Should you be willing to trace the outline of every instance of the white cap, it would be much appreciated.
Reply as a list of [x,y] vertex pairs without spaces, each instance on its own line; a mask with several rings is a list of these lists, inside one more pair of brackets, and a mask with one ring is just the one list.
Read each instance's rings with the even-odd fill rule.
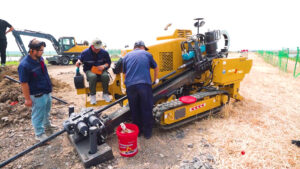
[[95,38],[92,42],[92,46],[93,45],[95,49],[100,49],[102,46],[102,42],[99,38]]

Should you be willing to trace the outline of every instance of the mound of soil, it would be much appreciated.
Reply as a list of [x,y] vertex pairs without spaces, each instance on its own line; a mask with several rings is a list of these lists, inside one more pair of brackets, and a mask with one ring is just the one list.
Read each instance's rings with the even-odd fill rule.
[[50,76],[50,77],[52,84],[53,88],[53,92],[55,92],[55,93],[59,91],[61,92],[65,92],[70,90],[72,89],[70,85],[67,83],[57,79],[53,78]]

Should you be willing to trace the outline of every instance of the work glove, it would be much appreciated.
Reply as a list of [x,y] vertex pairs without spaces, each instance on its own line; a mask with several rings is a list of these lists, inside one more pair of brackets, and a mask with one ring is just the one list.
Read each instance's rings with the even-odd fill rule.
[[156,79],[154,83],[155,85],[159,83],[159,79]]

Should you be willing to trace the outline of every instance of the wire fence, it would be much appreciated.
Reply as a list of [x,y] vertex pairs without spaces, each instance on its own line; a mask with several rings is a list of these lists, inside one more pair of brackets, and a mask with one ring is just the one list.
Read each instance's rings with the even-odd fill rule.
[[283,48],[282,50],[278,51],[270,51],[258,50],[257,52],[259,56],[263,58],[265,62],[272,64],[274,66],[278,67],[281,71],[286,72],[288,72],[289,68],[288,70],[289,65],[291,65],[293,66],[292,71],[293,71],[293,75],[296,79],[299,75],[300,77],[300,62],[299,51],[299,47],[297,47],[296,54],[292,53],[291,55],[289,48]]

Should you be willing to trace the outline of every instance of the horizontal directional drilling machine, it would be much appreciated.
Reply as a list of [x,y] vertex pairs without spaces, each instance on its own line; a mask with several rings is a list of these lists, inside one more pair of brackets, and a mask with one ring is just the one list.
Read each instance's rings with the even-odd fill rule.
[[[221,110],[223,106],[229,102],[230,98],[237,100],[242,100],[242,96],[239,93],[240,83],[251,68],[252,64],[252,60],[244,57],[234,58],[228,58],[229,37],[226,31],[217,30],[199,33],[199,29],[204,23],[203,18],[197,18],[195,25],[197,28],[197,34],[193,35],[191,30],[175,30],[173,35],[156,38],[162,42],[149,47],[148,51],[152,54],[159,67],[159,76],[160,82],[157,84],[153,84],[153,96],[154,100],[153,115],[156,123],[159,128],[166,129],[170,129],[217,112]],[[106,105],[97,111],[92,108],[86,108],[76,114],[72,108],[69,109],[69,119],[64,122],[64,129],[45,140],[45,142],[54,138],[62,133],[67,132],[71,141],[76,149],[85,167],[89,167],[113,158],[111,147],[104,142],[107,136],[114,132],[116,126],[125,121],[130,120],[130,109],[127,103],[127,97],[124,88],[124,77],[121,66],[122,58],[115,65],[113,71],[115,74],[114,82],[109,86],[109,92],[113,95],[113,100],[110,104],[99,100],[95,106]],[[85,86],[85,78],[78,72],[74,79],[75,87],[78,94],[89,94],[89,88]],[[122,105],[117,111],[109,113],[105,110],[117,104]],[[222,36],[225,42],[224,48],[220,50],[217,49],[217,45]],[[100,81],[97,85],[97,92],[102,90]],[[92,106],[87,101],[86,106],[88,107]],[[153,70],[150,71],[152,78],[154,74]]]
[[[228,58],[229,37],[227,32],[218,30],[210,31],[203,33],[199,33],[199,29],[204,23],[203,18],[197,18],[194,25],[197,29],[197,34],[193,35],[191,30],[181,30],[177,29],[171,36],[157,37],[162,42],[148,47],[150,52],[153,56],[158,65],[159,71],[158,76],[160,80],[159,84],[153,85],[153,94],[154,100],[153,115],[158,126],[163,129],[170,129],[217,112],[221,110],[223,106],[229,102],[230,98],[237,100],[243,99],[239,93],[240,83],[251,68],[252,64],[252,60],[245,57],[232,58]],[[127,103],[127,99],[124,86],[124,77],[121,66],[122,58],[115,65],[113,69],[115,76],[113,83],[109,87],[109,91],[113,97],[113,102],[109,104],[103,101],[97,101],[96,106],[107,105],[99,111],[87,110],[96,114],[102,127],[102,131],[97,133],[102,136],[96,137],[103,142],[106,135],[114,132],[114,128],[124,121],[129,119],[130,108]],[[84,79],[82,75],[74,78],[75,86],[77,90],[77,94],[89,94],[89,88],[84,86]],[[109,114],[103,112],[108,108],[120,102],[121,107],[116,111]],[[219,51],[217,45],[221,37],[224,41],[224,48]],[[100,81],[97,85],[97,91],[103,90]],[[88,127],[90,123],[85,125],[86,130],[79,133],[88,133]],[[86,99],[86,107],[91,106]],[[150,71],[152,79],[154,74],[153,70]],[[78,147],[79,154],[84,154]],[[76,141],[73,142],[76,148]]]

